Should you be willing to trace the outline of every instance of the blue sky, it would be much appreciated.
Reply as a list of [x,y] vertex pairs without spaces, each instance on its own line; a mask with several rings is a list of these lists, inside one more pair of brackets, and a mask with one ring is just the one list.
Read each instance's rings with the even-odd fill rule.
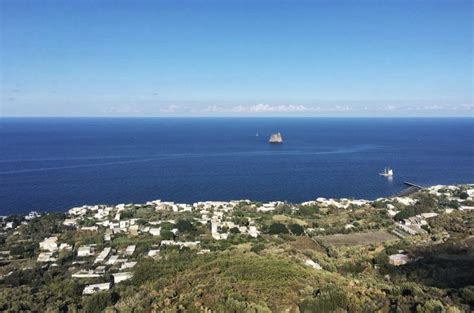
[[473,116],[473,1],[257,1],[49,1],[1,0],[0,5],[1,48],[0,53],[0,116],[315,116]]

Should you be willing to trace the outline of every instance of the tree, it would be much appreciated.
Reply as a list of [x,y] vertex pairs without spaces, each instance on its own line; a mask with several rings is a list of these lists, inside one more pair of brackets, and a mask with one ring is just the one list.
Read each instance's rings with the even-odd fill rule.
[[15,245],[10,248],[10,254],[13,256],[18,256],[22,257],[24,252],[25,252],[24,247],[21,245]]
[[459,198],[464,200],[468,198],[469,196],[470,195],[466,192],[462,192],[459,194]]
[[22,233],[36,240],[41,240],[47,236],[57,233],[61,232],[64,228],[62,222],[64,218],[64,214],[56,213],[49,213],[34,219],[25,226]]
[[140,225],[144,225],[147,224],[147,220],[145,219],[140,218],[140,220],[139,218],[136,222],[136,224]]
[[242,226],[247,226],[249,225],[249,221],[247,217],[236,216],[231,220],[236,224]]
[[171,231],[167,230],[161,230],[160,235],[163,240],[173,240],[175,239],[175,235]]
[[194,225],[193,227],[192,223],[187,220],[180,220],[182,219],[178,220],[176,224],[176,228],[181,232],[183,233],[186,232],[191,232],[195,230]]
[[164,230],[172,230],[174,228],[174,224],[168,222],[165,222],[161,223],[161,229]]
[[461,294],[463,298],[469,305],[474,306],[474,286],[467,286],[461,290]]
[[235,227],[234,227],[230,229],[230,233],[233,234],[240,234],[240,232],[239,228]]
[[274,223],[270,225],[268,232],[270,234],[288,234],[289,232],[287,228],[284,224],[280,223]]
[[130,219],[134,217],[134,212],[131,210],[126,210],[128,211],[124,211],[120,212],[120,218],[124,220],[126,219]]
[[448,203],[448,207],[456,209],[459,209],[459,205],[458,201],[454,200],[452,200]]
[[423,213],[431,212],[432,211],[431,207],[428,206],[419,202],[413,206],[405,209],[396,214],[394,217],[395,220],[403,220],[410,217]]
[[288,226],[292,234],[299,236],[304,234],[304,229],[301,225],[297,224],[291,224]]
[[298,210],[296,212],[297,215],[302,216],[310,216],[316,213],[316,214],[320,213],[320,209],[319,206],[315,205],[303,205],[305,206],[300,206]]
[[115,304],[119,300],[119,295],[115,292],[104,291],[95,294],[89,297],[84,300],[84,311],[90,313],[99,313],[104,311],[107,306]]

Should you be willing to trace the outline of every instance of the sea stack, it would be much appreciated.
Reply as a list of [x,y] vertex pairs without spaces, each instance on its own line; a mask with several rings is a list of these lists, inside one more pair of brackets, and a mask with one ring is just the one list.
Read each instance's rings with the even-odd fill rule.
[[277,132],[279,133],[275,133],[270,136],[269,143],[282,143],[283,141],[283,137],[282,139],[281,133]]

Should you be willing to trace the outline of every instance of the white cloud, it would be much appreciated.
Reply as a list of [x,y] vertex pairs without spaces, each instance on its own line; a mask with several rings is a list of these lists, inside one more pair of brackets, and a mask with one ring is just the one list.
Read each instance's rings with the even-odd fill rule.
[[309,111],[310,109],[303,105],[278,105],[260,104],[250,106],[243,106],[241,105],[231,108],[232,112],[242,113],[246,112],[251,113],[268,113],[291,112],[300,112]]
[[177,105],[169,105],[169,106],[161,108],[160,109],[159,111],[162,113],[173,113],[180,109],[181,108]]
[[344,112],[351,111],[352,109],[351,107],[347,105],[343,106],[339,105],[337,105],[332,109],[328,111]]
[[215,105],[211,105],[207,107],[204,110],[204,112],[222,112],[226,110],[220,106]]
[[125,105],[119,106],[121,105],[118,106],[114,105],[116,106],[111,106],[105,109],[104,111],[105,113],[120,114],[135,114],[143,112],[138,108],[134,106]]

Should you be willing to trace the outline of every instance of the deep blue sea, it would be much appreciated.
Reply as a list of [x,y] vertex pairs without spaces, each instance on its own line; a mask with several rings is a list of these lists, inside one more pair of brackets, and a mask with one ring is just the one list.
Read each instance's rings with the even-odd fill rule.
[[[371,199],[394,194],[404,189],[403,181],[410,181],[421,185],[467,183],[474,183],[474,119],[422,118],[397,119],[341,118],[1,118],[0,123],[0,215],[37,210],[59,211],[83,204],[109,204],[137,202],[159,199],[188,203],[201,200],[229,200],[233,199],[304,201],[320,197],[350,197]],[[268,144],[268,138],[272,132],[281,132],[285,143],[278,145]],[[393,181],[378,175],[387,166],[391,166],[395,173]]]

